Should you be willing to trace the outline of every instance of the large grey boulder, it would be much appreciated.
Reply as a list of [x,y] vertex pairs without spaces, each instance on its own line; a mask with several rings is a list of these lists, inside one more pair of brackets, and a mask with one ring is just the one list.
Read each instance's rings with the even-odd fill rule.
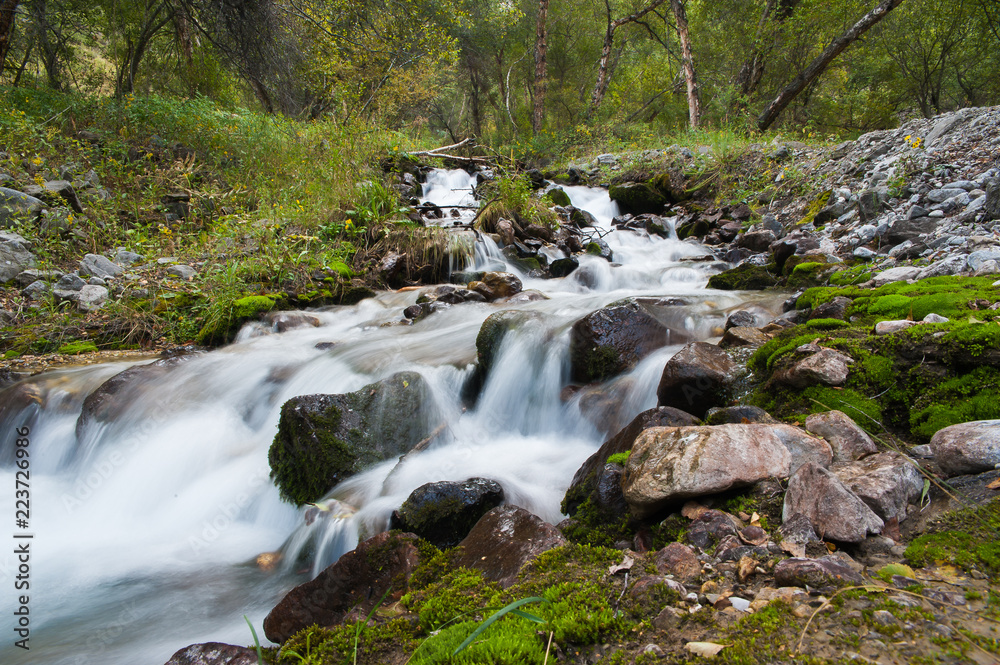
[[70,182],[66,180],[47,181],[42,185],[32,185],[24,189],[25,193],[33,197],[43,198],[54,195],[60,197],[65,200],[76,213],[83,213],[83,208],[75,190]]
[[813,414],[807,417],[805,424],[806,429],[824,438],[831,446],[834,455],[833,462],[849,462],[870,454],[876,453],[878,449],[869,435],[854,422],[851,418],[841,411],[834,410],[826,412]]
[[657,389],[658,405],[677,408],[702,418],[710,408],[726,405],[731,388],[739,376],[740,368],[725,351],[717,346],[703,342],[694,342],[685,346],[666,363]]
[[940,468],[948,477],[957,475],[979,473],[992,470],[1000,464],[1000,420],[984,420],[967,422],[946,427],[935,433],[929,444],[934,454],[934,458]]
[[10,232],[0,232],[0,284],[5,283],[12,280],[25,270],[35,266],[35,257],[30,251],[31,245],[27,240],[18,234]]
[[[779,432],[784,429],[798,431],[787,425],[731,424],[708,427],[658,427],[645,430],[635,441],[622,478],[623,493],[632,513],[640,518],[652,515],[671,504],[688,498],[718,493],[752,484],[765,478],[786,476],[792,463],[792,456]],[[791,439],[792,432],[780,432]]]
[[823,348],[801,360],[797,362],[789,368],[775,374],[774,381],[796,388],[804,388],[816,385],[841,386],[846,382],[849,372],[849,365],[854,362],[851,357],[833,350]]
[[297,504],[316,501],[341,481],[379,462],[404,454],[431,437],[438,424],[437,415],[428,385],[421,375],[411,372],[402,372],[352,393],[327,395],[308,395],[293,397],[282,406],[277,433],[269,451],[271,475],[283,498]]
[[835,464],[830,470],[885,522],[895,518],[902,522],[906,517],[908,504],[918,502],[923,490],[924,478],[914,462],[898,453],[889,451],[870,455],[860,460]]
[[865,503],[832,472],[812,463],[805,463],[790,479],[784,501],[782,520],[787,521],[797,514],[802,514],[809,519],[820,538],[845,542],[861,542],[870,534],[880,534],[885,524]]
[[40,200],[22,192],[4,187],[0,187],[0,227],[9,227],[18,221],[32,222],[36,221],[44,207],[44,203]]

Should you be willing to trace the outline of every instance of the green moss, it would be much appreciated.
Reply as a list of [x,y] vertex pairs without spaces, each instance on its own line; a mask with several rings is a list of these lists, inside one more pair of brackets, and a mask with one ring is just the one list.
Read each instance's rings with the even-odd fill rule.
[[612,464],[618,464],[624,466],[628,459],[632,451],[628,450],[620,453],[616,453],[611,455],[607,458],[607,463]]
[[914,434],[924,439],[928,439],[940,429],[956,424],[976,420],[1000,419],[1000,372],[995,367],[976,367],[970,372],[942,382],[930,388],[917,397],[911,411],[910,425]]
[[331,628],[321,628],[314,625],[300,631],[286,641],[273,661],[279,665],[318,665],[358,663],[364,665],[382,665],[391,660],[392,656],[411,650],[417,646],[416,634],[411,623],[403,618],[364,626],[361,622],[352,622],[338,625]]
[[851,323],[838,319],[822,318],[824,319],[814,319],[807,321],[804,325],[805,328],[813,330],[832,330],[851,327]]
[[544,657],[545,645],[535,631],[535,624],[519,617],[508,615],[491,625],[473,644],[457,655],[451,655],[472,632],[479,627],[479,621],[469,621],[450,626],[425,640],[413,654],[409,665],[484,665],[522,665],[526,663],[540,663]]
[[803,400],[810,405],[809,411],[815,413],[824,412],[830,410],[838,410],[842,411],[858,422],[866,426],[873,421],[878,422],[882,419],[881,407],[878,401],[860,394],[853,389],[839,389],[822,386],[814,386],[805,389],[801,393]]
[[708,287],[713,289],[728,290],[759,290],[774,286],[779,283],[779,278],[767,267],[746,263],[734,268],[709,277]]
[[63,355],[77,355],[85,353],[92,353],[98,351],[96,344],[92,341],[75,341],[62,345],[56,352]]
[[828,190],[822,193],[807,206],[803,217],[798,223],[798,225],[805,225],[813,222],[820,211],[827,206],[828,201],[832,195],[832,190]]
[[867,282],[872,278],[873,274],[867,265],[861,264],[847,269],[834,272],[829,279],[830,284],[840,286],[845,286]]
[[418,614],[421,627],[427,631],[437,630],[447,625],[466,620],[481,620],[488,616],[490,608],[498,609],[503,605],[500,601],[500,589],[495,583],[486,581],[478,570],[461,568],[448,574],[439,582],[410,602],[410,609]]
[[569,525],[563,529],[563,533],[571,542],[589,545],[613,547],[617,543],[621,541],[631,541],[635,532],[630,528],[628,516],[612,514],[599,508],[593,502],[589,494],[586,499],[579,505]]
[[905,556],[910,563],[916,566],[924,566],[936,563],[947,563],[967,569],[975,567],[991,575],[1000,574],[1000,542],[995,537],[1000,528],[1000,499],[995,499],[982,506],[962,509],[948,514],[931,524],[931,532],[916,538],[906,549]]
[[[341,408],[333,405],[321,412],[311,412],[308,420],[292,417],[285,413],[294,402],[287,402],[283,407],[278,431],[269,451],[269,460],[271,475],[283,499],[297,505],[319,500],[332,486],[329,470],[349,468],[354,460],[349,443],[335,435],[342,418]],[[314,436],[318,445],[300,444],[312,441]]]
[[242,325],[251,320],[255,320],[262,314],[276,308],[281,299],[279,294],[253,295],[216,303],[206,316],[206,322],[198,334],[197,341],[199,345],[218,345],[227,343],[232,341]]
[[543,199],[546,200],[552,204],[558,206],[568,206],[572,204],[569,196],[563,189],[555,188],[550,190],[544,195]]

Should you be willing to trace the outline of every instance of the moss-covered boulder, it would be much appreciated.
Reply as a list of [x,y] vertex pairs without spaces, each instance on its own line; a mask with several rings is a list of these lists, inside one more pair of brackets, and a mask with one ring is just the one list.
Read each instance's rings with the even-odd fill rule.
[[609,189],[609,195],[612,200],[617,202],[622,212],[633,214],[653,213],[658,214],[663,212],[664,207],[668,202],[667,198],[655,188],[646,182],[625,182],[620,184],[612,185]]
[[714,275],[709,278],[708,287],[721,290],[759,290],[779,285],[780,278],[773,270],[766,266],[761,266],[749,263],[745,263],[737,267]]
[[202,328],[197,337],[197,344],[207,346],[216,346],[228,343],[234,340],[241,327],[247,322],[259,319],[262,315],[279,307],[279,303],[283,302],[283,294],[266,294],[262,295],[250,295],[229,301],[216,304],[210,311]]
[[571,201],[569,195],[561,188],[555,187],[544,194],[543,199],[556,206],[567,206],[571,205]]
[[418,373],[402,372],[348,394],[297,396],[282,405],[278,431],[269,450],[271,476],[283,499],[298,505],[318,500],[341,481],[377,463],[406,453],[428,437],[439,423],[426,381]]
[[516,310],[504,310],[490,315],[482,325],[476,339],[477,357],[480,373],[485,377],[497,356],[502,340],[509,331],[531,324],[541,325],[542,315],[535,312]]

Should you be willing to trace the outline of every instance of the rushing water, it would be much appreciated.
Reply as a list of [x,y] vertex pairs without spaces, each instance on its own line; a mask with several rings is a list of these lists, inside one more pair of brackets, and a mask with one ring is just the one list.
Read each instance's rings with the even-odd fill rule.
[[[700,245],[611,228],[610,219],[617,211],[604,190],[566,187],[574,204],[593,213],[617,263],[592,256],[580,256],[581,267],[565,279],[543,280],[520,274],[526,288],[544,292],[550,299],[522,304],[466,304],[439,311],[411,326],[393,324],[421,292],[384,293],[358,304],[316,313],[323,325],[267,335],[244,335],[237,344],[179,362],[148,382],[129,386],[121,413],[106,422],[91,422],[76,433],[76,422],[85,396],[129,364],[109,364],[59,370],[28,379],[0,395],[0,507],[14,521],[14,428],[30,426],[31,546],[30,595],[31,652],[15,649],[14,585],[18,571],[12,545],[0,549],[0,585],[5,599],[0,622],[0,663],[162,665],[177,648],[205,640],[245,644],[252,641],[243,614],[259,628],[265,615],[288,588],[309,578],[304,553],[313,552],[312,574],[354,546],[359,536],[383,529],[390,514],[414,488],[428,482],[485,475],[502,483],[508,499],[555,523],[560,519],[559,502],[576,468],[606,438],[593,415],[610,402],[619,421],[655,405],[655,388],[664,363],[680,346],[667,346],[645,359],[631,373],[563,402],[560,396],[569,376],[568,328],[580,316],[626,296],[682,296],[689,304],[676,308],[672,327],[697,340],[717,334],[728,310],[747,305],[739,295],[705,290],[707,263],[682,260],[708,254]],[[436,446],[399,463],[393,459],[348,480],[330,494],[359,509],[353,517],[319,519],[307,526],[301,511],[281,502],[268,477],[267,455],[283,401],[300,394],[349,392],[406,368],[425,376],[447,433]],[[507,336],[475,409],[463,412],[459,395],[474,362],[476,334],[488,314],[513,307],[540,312],[537,322]],[[457,185],[471,182],[466,174],[438,172],[425,192],[427,200],[461,206]],[[504,259],[487,236],[476,246],[476,264],[497,267]],[[283,564],[268,572],[254,564],[258,554],[283,550]],[[774,302],[752,305],[768,311]]]

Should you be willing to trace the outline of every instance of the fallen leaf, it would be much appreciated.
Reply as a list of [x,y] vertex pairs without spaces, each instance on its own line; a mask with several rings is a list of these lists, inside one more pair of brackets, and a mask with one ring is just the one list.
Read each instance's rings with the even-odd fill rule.
[[760,517],[758,513],[757,512],[753,512],[750,519],[750,524],[754,526],[760,526]]
[[709,509],[695,501],[687,501],[681,509],[682,516],[692,520],[696,519]]
[[806,545],[785,540],[780,543],[779,545],[781,549],[791,555],[792,557],[801,558],[805,558],[805,546]]
[[630,556],[626,554],[621,564],[614,565],[609,568],[609,574],[612,575],[622,571],[629,571],[634,564],[634,559]]
[[757,561],[751,557],[745,556],[739,560],[738,567],[738,578],[741,583],[745,582],[754,572],[757,565]]
[[684,646],[692,653],[703,657],[710,658],[716,656],[723,649],[731,645],[725,645],[709,642],[689,642]]
[[996,490],[1000,490],[1000,478],[999,478],[986,485],[987,489]]

